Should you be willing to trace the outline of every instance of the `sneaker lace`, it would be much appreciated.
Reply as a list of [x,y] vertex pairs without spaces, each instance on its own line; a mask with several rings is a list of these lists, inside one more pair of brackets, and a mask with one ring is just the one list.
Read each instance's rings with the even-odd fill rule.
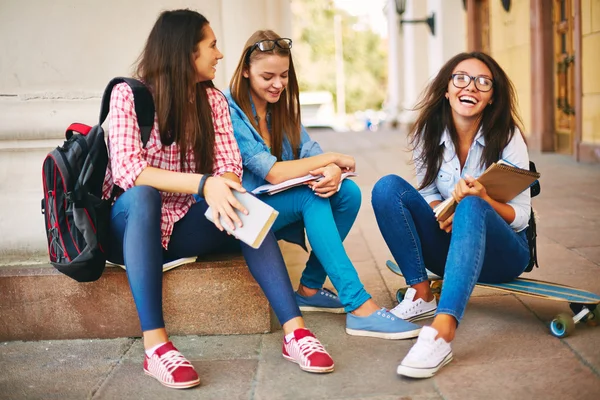
[[310,336],[306,336],[298,341],[299,350],[303,357],[307,358],[311,356],[312,354],[317,353],[326,353],[325,349],[318,339]]
[[160,362],[167,372],[171,373],[181,366],[191,366],[190,362],[178,351],[172,350],[164,354],[159,358]]
[[404,314],[413,310],[417,307],[417,303],[418,302],[405,299],[395,307],[394,306],[393,311],[396,311],[402,314]]

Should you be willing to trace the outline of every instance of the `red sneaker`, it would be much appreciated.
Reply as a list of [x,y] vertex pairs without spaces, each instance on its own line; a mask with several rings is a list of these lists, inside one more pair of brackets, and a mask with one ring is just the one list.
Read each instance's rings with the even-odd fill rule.
[[334,371],[334,362],[323,346],[315,336],[307,329],[302,328],[294,330],[294,338],[287,344],[284,337],[283,346],[283,357],[288,360],[298,364],[302,370],[315,373],[326,373]]
[[200,384],[199,378],[193,366],[174,346],[171,342],[167,342],[158,348],[151,357],[145,356],[144,363],[144,372],[158,380],[162,385],[172,388],[181,389],[193,387]]

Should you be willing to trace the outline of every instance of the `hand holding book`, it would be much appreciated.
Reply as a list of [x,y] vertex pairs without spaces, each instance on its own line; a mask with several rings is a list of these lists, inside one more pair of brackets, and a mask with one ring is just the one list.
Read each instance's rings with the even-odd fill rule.
[[215,219],[217,228],[222,231],[227,226],[232,229],[236,226],[241,226],[242,222],[237,213],[248,215],[248,210],[238,201],[236,197],[232,196],[232,192],[237,192],[245,193],[246,191],[241,184],[232,180],[218,176],[206,176],[201,183],[198,190],[198,195],[204,198],[211,209],[212,217]]
[[[501,160],[487,168],[476,181],[482,186],[488,196],[499,202],[506,203],[523,191],[527,189],[539,179],[540,173],[519,168]],[[444,221],[453,214],[458,203],[453,195],[436,206],[433,210],[438,221]],[[471,177],[469,190],[461,187],[454,189],[461,191],[467,190],[472,192],[473,181]],[[466,179],[464,185],[468,185]]]
[[[227,232],[243,242],[254,248],[259,248],[278,215],[278,211],[274,210],[272,207],[246,192],[242,192],[234,190],[231,192],[235,199],[247,213],[243,213],[237,209],[234,212],[240,224],[233,228],[232,225],[225,222],[223,213],[213,213],[212,207],[208,208],[205,213],[205,217],[216,225],[222,225]],[[219,219],[215,219],[215,215],[219,215]]]
[[[310,182],[319,180],[323,178],[323,176],[317,176],[309,174],[301,177],[295,178],[282,182],[278,184],[266,184],[258,187],[253,190],[252,193],[257,195],[262,194],[266,194],[273,195],[280,192],[297,186],[304,185]],[[347,172],[343,172],[340,179],[340,184],[346,177],[353,177],[358,175],[354,172],[349,171]]]
[[340,190],[343,177],[342,176],[342,169],[335,164],[331,164],[308,172],[313,176],[322,177],[314,181],[309,182],[308,184],[314,192],[317,195],[324,198],[329,198]]

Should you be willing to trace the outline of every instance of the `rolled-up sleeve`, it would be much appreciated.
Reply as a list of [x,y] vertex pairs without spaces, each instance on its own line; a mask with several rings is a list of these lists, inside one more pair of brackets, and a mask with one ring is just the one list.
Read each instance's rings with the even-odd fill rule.
[[233,173],[241,179],[243,170],[241,154],[233,132],[232,122],[230,116],[228,102],[222,93],[215,89],[209,89],[208,96],[211,107],[215,133],[214,156],[214,162],[213,175],[220,176],[228,172]]
[[[513,137],[502,153],[502,159],[520,168],[529,170],[529,160],[527,147],[520,131],[515,127],[515,132]],[[526,228],[528,225],[531,209],[531,202],[530,189],[528,188],[518,195],[512,200],[507,203],[515,210],[515,218],[510,225],[514,230],[518,232]]]
[[[419,192],[428,204],[434,201],[443,199],[437,187],[435,180],[433,182],[424,188],[420,189]],[[417,187],[421,187],[420,186],[424,179],[426,174],[426,166],[423,162],[418,159],[421,153],[421,149],[415,149],[413,152],[413,159],[415,164]]]
[[135,185],[135,182],[140,174],[148,165],[144,155],[145,151],[142,146],[140,129],[138,127],[137,116],[134,109],[133,94],[131,89],[127,84],[123,83],[114,87],[111,94],[109,113],[109,123],[108,144],[110,155],[111,170],[114,184],[125,190],[127,190]]
[[277,162],[277,158],[268,151],[263,143],[259,142],[255,137],[250,127],[239,114],[239,111],[231,108],[231,116],[235,138],[237,141],[242,157],[243,166],[256,175],[265,180],[272,167]]
[[299,158],[306,158],[322,154],[323,152],[320,146],[317,142],[312,140],[308,134],[304,126],[301,126],[301,133],[300,154]]

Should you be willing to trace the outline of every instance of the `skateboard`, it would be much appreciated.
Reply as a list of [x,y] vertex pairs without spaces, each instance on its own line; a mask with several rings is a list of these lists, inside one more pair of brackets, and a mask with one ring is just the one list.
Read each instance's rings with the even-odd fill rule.
[[[596,307],[600,304],[600,296],[588,291],[583,290],[560,284],[525,278],[518,278],[513,281],[505,283],[477,283],[476,286],[505,292],[556,301],[567,302],[574,314],[560,313],[549,323],[549,328],[552,335],[559,338],[567,337],[573,332],[577,323],[584,322],[591,326],[600,325],[600,307]],[[443,278],[427,270],[432,292],[438,301],[441,293]],[[403,276],[399,266],[392,261],[388,260],[385,265],[397,275]],[[401,302],[408,287],[399,288],[396,295],[397,302]]]

